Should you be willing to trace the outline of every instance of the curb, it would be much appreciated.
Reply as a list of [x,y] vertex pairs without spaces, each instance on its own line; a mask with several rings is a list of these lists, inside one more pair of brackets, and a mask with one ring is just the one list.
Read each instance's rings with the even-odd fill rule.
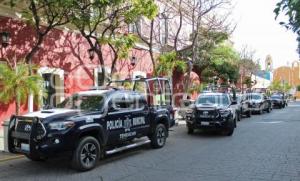
[[19,159],[24,158],[24,156],[22,155],[17,155],[19,156],[14,156],[2,159],[0,159],[0,163],[6,162],[7,161]]
[[25,157],[24,155],[14,154],[8,153],[4,151],[0,150],[0,163],[12,160],[20,159]]

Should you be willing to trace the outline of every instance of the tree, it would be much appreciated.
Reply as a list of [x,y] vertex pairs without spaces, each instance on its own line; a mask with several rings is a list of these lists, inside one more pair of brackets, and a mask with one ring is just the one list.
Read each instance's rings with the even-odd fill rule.
[[186,70],[187,66],[185,61],[179,60],[177,55],[175,51],[167,53],[166,53],[159,56],[158,61],[159,67],[158,65],[155,71],[155,74],[158,75],[165,75],[171,77],[174,70],[176,69],[183,72]]
[[274,8],[274,12],[276,15],[276,20],[280,14],[283,14],[288,17],[288,21],[282,22],[280,22],[280,24],[296,33],[297,33],[298,37],[297,39],[298,43],[298,52],[300,56],[300,0],[281,0],[281,1],[277,3],[275,10]]
[[[129,49],[128,45],[128,41],[122,41],[123,37],[117,34],[124,33],[124,28],[130,23],[135,22],[138,17],[144,16],[150,19],[155,16],[157,11],[157,7],[152,0],[93,0],[88,1],[82,0],[73,0],[73,5],[71,15],[70,17],[71,21],[80,32],[82,36],[86,39],[90,47],[90,50],[96,52],[102,71],[101,82],[104,83],[105,73],[105,58],[103,52],[105,45],[109,45],[112,49],[115,55],[114,63],[118,59],[120,47],[117,47],[115,43],[118,42],[118,45],[123,42],[125,42],[125,48]],[[116,41],[117,37],[122,39],[120,41]]]
[[[201,55],[199,54],[198,49],[199,51],[199,46],[201,46],[200,39],[201,31],[203,28],[208,30],[208,32],[215,32],[213,31],[225,32],[229,34],[231,34],[227,32],[229,32],[230,26],[231,24],[227,22],[230,12],[228,12],[222,15],[222,17],[216,15],[216,11],[220,8],[224,8],[230,6],[230,0],[193,0],[192,5],[191,11],[192,13],[192,27],[193,29],[191,37],[191,43],[192,41],[191,48],[191,62],[194,63],[198,60]],[[189,70],[185,80],[185,91],[186,93],[189,86],[190,82],[189,76],[190,77],[191,70]]]
[[29,5],[22,8],[22,18],[26,20],[30,24],[32,24],[35,30],[36,36],[34,40],[34,43],[30,50],[26,55],[25,59],[26,63],[31,64],[33,56],[37,53],[41,46],[45,38],[50,31],[60,26],[65,25],[69,22],[68,15],[72,6],[72,2],[69,0],[25,0],[27,1],[21,0],[11,0],[11,6],[14,7],[18,4],[27,4]]
[[117,37],[115,36],[107,41],[107,43],[113,52],[114,56],[113,55],[113,60],[111,66],[111,75],[110,75],[112,78],[115,71],[115,67],[118,59],[124,59],[128,58],[128,52],[133,48],[134,48],[136,41],[137,43],[137,38],[135,35],[129,34],[130,35],[120,36],[120,35]]
[[15,100],[16,114],[19,115],[20,111],[20,106],[22,102],[26,102],[26,99],[29,94],[31,94],[37,97],[42,89],[42,80],[43,80],[41,76],[37,75],[30,74],[29,69],[29,65],[24,63],[19,63],[13,68],[15,69],[10,68],[7,64],[0,64],[0,85],[1,83],[0,101],[3,103],[8,103],[14,100]]
[[[221,51],[215,49],[226,40],[228,39],[229,35],[227,32],[214,31],[204,28],[200,28],[198,37],[199,37],[198,41],[199,41],[195,51],[197,52],[197,57],[193,62],[193,68],[194,70],[201,79],[202,77],[202,72],[211,65],[214,58],[216,59],[217,57],[217,51]],[[192,49],[187,49],[186,51],[182,52],[182,56],[187,57],[192,61],[193,51]]]
[[287,82],[283,83],[282,83],[279,81],[273,81],[269,87],[270,90],[272,91],[287,92],[290,90],[291,90],[292,86],[290,86]]
[[204,72],[204,76],[205,75],[209,77],[216,77],[220,78],[225,81],[229,80],[232,82],[237,82],[237,81],[239,77],[239,71],[238,67],[239,63],[239,56],[232,46],[225,43],[219,45],[212,50],[210,54],[210,62],[208,66]]
[[[258,62],[260,61],[256,60],[255,59],[255,51],[246,46],[244,46],[240,52],[239,54],[240,58],[239,64],[240,78],[241,80],[239,81],[243,84],[246,84],[248,88],[250,88],[252,83],[251,78],[253,74],[255,74],[261,69],[259,64]],[[243,85],[240,86],[242,86],[241,88],[243,89]]]

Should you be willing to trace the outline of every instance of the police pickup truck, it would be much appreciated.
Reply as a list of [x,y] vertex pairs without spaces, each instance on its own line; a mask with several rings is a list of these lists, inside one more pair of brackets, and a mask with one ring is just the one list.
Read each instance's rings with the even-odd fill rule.
[[[111,154],[146,144],[151,143],[153,148],[160,148],[165,145],[169,129],[175,123],[171,103],[171,91],[169,83],[167,79],[159,78],[146,79],[130,80],[133,87],[131,90],[123,90],[112,88],[79,92],[66,99],[54,109],[43,110],[27,114],[23,116],[12,116],[9,126],[9,134],[8,139],[9,147],[9,151],[13,153],[21,153],[33,161],[41,161],[56,155],[67,155],[71,156],[71,163],[72,167],[80,171],[86,171],[94,168],[97,162],[102,156]],[[142,88],[145,94],[141,93]]]
[[235,105],[238,103],[227,93],[204,93],[199,96],[194,105],[192,105],[187,113],[186,119],[188,132],[189,134],[193,133],[195,129],[211,129],[218,130],[222,131],[225,135],[231,136],[236,128],[236,123],[238,118],[237,115],[237,111]]

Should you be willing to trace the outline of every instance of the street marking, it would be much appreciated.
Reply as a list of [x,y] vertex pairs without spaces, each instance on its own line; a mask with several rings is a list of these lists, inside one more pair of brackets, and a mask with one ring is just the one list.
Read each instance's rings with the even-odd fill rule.
[[0,164],[2,162],[6,162],[7,161],[19,159],[24,158],[24,155],[17,155],[19,156],[14,156],[2,159],[0,159]]
[[272,124],[276,124],[283,123],[283,121],[270,121],[268,122],[257,122],[260,123]]

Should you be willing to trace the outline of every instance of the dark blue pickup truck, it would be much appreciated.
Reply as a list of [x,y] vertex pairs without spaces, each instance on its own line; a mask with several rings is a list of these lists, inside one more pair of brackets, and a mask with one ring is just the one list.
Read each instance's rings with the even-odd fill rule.
[[169,128],[174,125],[174,112],[172,106],[172,96],[171,87],[168,80],[163,78],[153,78],[149,79],[139,79],[113,82],[130,88],[129,90],[114,88],[110,87],[98,90],[85,91],[77,93],[66,99],[55,108],[40,111],[31,113],[21,116],[12,116],[9,126],[9,151],[13,153],[21,153],[33,161],[39,161],[47,159],[57,155],[67,155],[71,156],[72,167],[78,170],[83,171],[89,170],[95,167],[97,162],[102,156],[118,152],[145,144],[150,143],[153,148],[160,148],[165,145],[168,134]]

